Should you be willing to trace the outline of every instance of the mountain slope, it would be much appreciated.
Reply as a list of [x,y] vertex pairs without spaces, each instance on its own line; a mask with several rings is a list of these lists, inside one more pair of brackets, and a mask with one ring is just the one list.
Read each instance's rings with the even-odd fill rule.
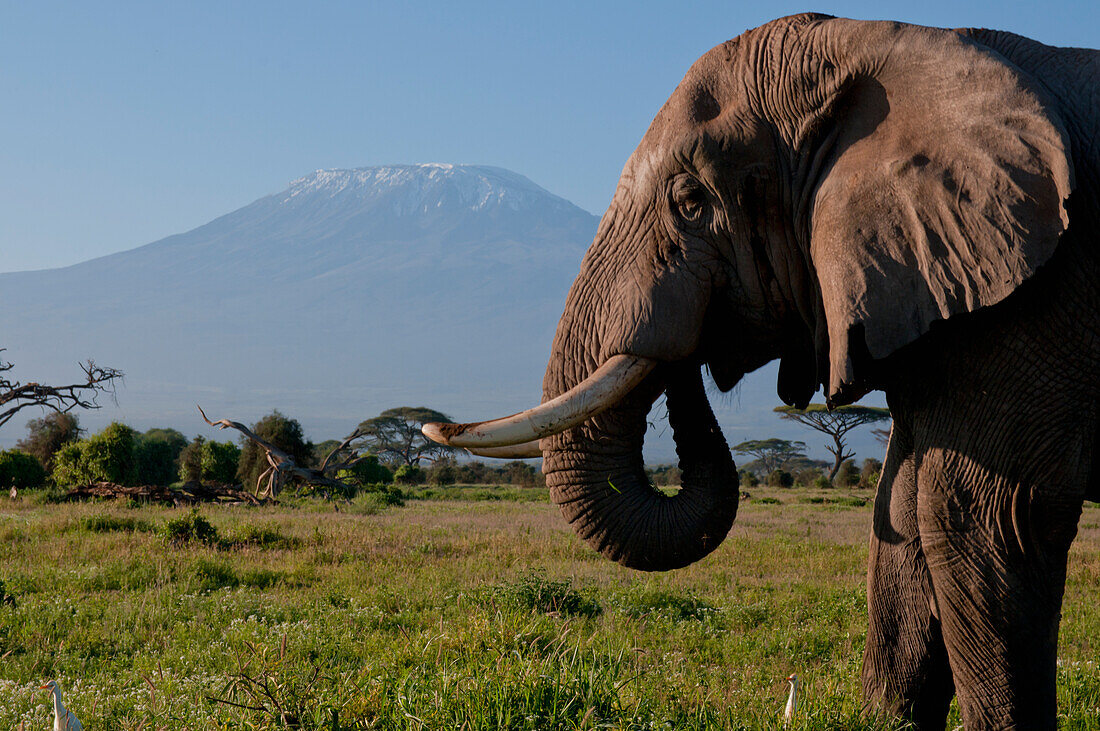
[[421,165],[321,171],[293,182],[289,187],[193,230],[134,249],[62,269],[0,275],[0,340],[21,373],[43,380],[70,377],[76,361],[91,356],[127,372],[118,407],[84,418],[91,425],[100,417],[123,418],[136,425],[165,424],[195,426],[197,399],[214,412],[249,421],[276,406],[310,424],[312,433],[336,434],[385,408],[408,402],[439,404],[446,410],[506,408],[515,398],[538,398],[545,359],[566,292],[599,219],[514,173],[490,167]]
[[[128,374],[116,402],[80,418],[92,430],[115,418],[139,428],[170,425],[185,432],[212,435],[193,406],[200,402],[210,415],[252,422],[276,407],[299,420],[313,439],[343,436],[363,419],[397,405],[427,405],[465,421],[512,413],[536,403],[553,333],[571,283],[599,219],[519,175],[499,168],[433,164],[320,171],[292,182],[288,188],[194,229],[141,247],[61,269],[0,274],[0,343],[22,379],[67,383],[77,372],[76,363],[91,356]],[[773,436],[806,440],[814,454],[824,454],[815,435],[775,417],[775,366],[751,374],[732,396],[715,397],[715,411],[731,443]],[[675,461],[674,445],[658,413],[645,453],[651,461]],[[9,446],[23,434],[15,422],[0,434],[0,445]],[[865,455],[882,451],[864,434],[854,446]]]

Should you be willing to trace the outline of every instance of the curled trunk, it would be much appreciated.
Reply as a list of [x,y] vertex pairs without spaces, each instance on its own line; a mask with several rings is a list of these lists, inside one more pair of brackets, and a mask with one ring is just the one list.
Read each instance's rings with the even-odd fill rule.
[[[723,541],[735,518],[739,495],[736,467],[706,398],[699,366],[685,363],[661,369],[614,407],[578,427],[544,440],[544,467],[551,496],[580,537],[605,556],[633,569],[652,571],[684,567],[713,551]],[[663,388],[683,477],[680,493],[670,497],[651,486],[643,468],[642,447],[648,411]]]

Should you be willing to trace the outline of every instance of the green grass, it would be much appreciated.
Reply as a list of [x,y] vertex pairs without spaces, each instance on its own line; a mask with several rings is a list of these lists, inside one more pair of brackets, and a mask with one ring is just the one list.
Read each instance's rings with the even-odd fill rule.
[[[0,728],[46,728],[52,722],[40,684],[51,677],[61,681],[67,703],[89,728],[134,729],[757,729],[780,728],[789,672],[801,675],[799,729],[872,729],[901,727],[860,715],[859,668],[867,622],[863,587],[871,509],[863,493],[760,488],[742,505],[735,529],[715,554],[690,568],[666,574],[640,574],[608,563],[577,540],[541,492],[511,488],[428,488],[412,491],[404,508],[363,500],[339,507],[304,499],[292,507],[174,509],[0,499]],[[1071,561],[1060,644],[1059,697],[1063,728],[1100,730],[1100,508],[1087,507]]]

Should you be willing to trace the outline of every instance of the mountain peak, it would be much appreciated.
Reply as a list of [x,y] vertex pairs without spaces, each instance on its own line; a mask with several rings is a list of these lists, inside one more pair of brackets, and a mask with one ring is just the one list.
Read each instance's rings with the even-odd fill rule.
[[444,207],[462,208],[474,211],[487,211],[501,208],[519,211],[548,206],[565,210],[578,210],[571,202],[550,193],[522,175],[498,167],[437,163],[374,166],[348,169],[322,169],[293,181],[280,197],[282,204],[292,204],[301,199],[347,198],[384,202],[396,215],[413,215]]

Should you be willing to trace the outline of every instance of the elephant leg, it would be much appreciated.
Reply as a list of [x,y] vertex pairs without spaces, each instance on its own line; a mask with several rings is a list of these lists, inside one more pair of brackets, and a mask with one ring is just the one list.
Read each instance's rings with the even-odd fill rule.
[[1081,498],[1050,499],[1033,484],[1012,481],[979,465],[974,458],[937,447],[922,454],[918,471],[918,523],[964,725],[969,729],[1054,729],[1056,724],[1056,673],[1057,641],[1069,546],[1081,511]]
[[911,434],[900,418],[894,424],[876,498],[867,583],[869,624],[862,671],[863,694],[869,710],[878,710],[908,718],[922,731],[944,728],[954,688],[939,622],[933,612],[934,602],[931,580],[921,545],[916,513],[917,497],[915,467]]

